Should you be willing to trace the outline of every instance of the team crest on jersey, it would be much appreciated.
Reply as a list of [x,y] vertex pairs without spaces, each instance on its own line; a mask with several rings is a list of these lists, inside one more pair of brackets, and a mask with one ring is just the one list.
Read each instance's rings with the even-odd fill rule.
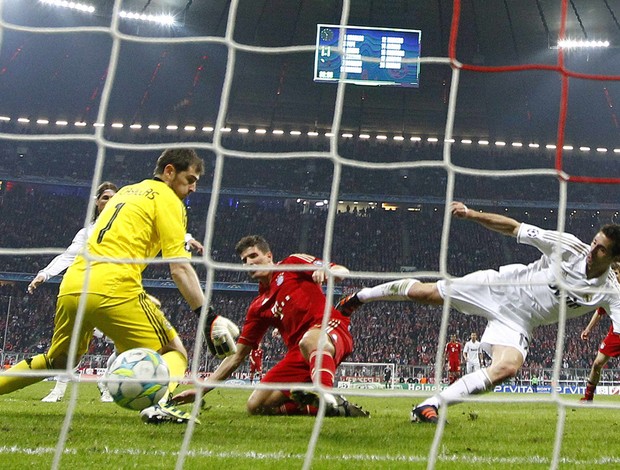
[[276,279],[276,284],[277,286],[281,286],[284,280],[284,273],[279,273]]
[[527,236],[530,238],[538,238],[539,234],[539,230],[536,228],[529,228],[527,231]]
[[317,259],[313,261],[313,264],[319,266],[323,266],[324,264],[322,260]]

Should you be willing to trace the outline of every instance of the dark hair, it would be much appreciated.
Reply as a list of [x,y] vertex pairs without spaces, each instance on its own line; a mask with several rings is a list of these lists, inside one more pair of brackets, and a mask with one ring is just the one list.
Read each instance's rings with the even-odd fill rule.
[[172,164],[177,172],[186,171],[192,166],[196,167],[197,172],[201,175],[204,173],[204,162],[198,155],[194,149],[188,148],[177,148],[173,149],[168,149],[163,152],[158,159],[154,171],[154,176],[161,175],[168,164]]
[[267,253],[271,251],[270,247],[268,243],[265,238],[259,235],[249,235],[245,236],[238,241],[235,247],[236,252],[239,256],[247,249],[251,247],[256,247],[263,253]]
[[604,234],[608,239],[612,241],[613,246],[611,251],[611,255],[615,257],[616,256],[620,255],[620,225],[614,224],[607,224],[600,228],[600,232]]
[[[96,192],[96,196],[95,194],[97,200],[102,196],[105,191],[110,190],[114,191],[115,193],[118,192],[118,188],[113,182],[105,181],[98,186]],[[99,210],[96,204],[95,206],[94,211],[92,218],[93,223],[98,217],[99,215]]]
[[118,191],[118,187],[113,183],[108,181],[105,181],[99,185],[96,191],[96,199],[99,199],[103,193],[107,190],[112,190],[116,193]]

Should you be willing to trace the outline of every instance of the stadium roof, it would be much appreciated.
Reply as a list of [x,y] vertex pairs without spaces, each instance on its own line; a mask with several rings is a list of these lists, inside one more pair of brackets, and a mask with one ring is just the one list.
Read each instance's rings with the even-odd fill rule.
[[[230,52],[224,41],[232,4],[236,9],[233,39],[241,48],[236,51],[226,124],[268,127],[330,128],[338,85],[313,82],[313,51],[288,52],[278,48],[314,45],[318,23],[337,24],[342,21],[342,0],[310,0],[143,0],[122,2],[123,10],[153,14],[172,13],[177,21],[173,27],[121,20],[118,25],[123,35],[107,116],[109,121],[206,125],[215,123]],[[48,6],[34,0],[4,2],[0,57],[0,115],[58,120],[95,122],[109,70],[113,37],[105,31],[48,34],[21,30],[15,27],[110,26],[113,1],[83,1],[97,5],[96,15]],[[535,70],[489,73],[461,70],[455,119],[455,135],[552,140],[557,133],[562,77],[556,70]],[[477,66],[521,66],[525,64],[557,65],[562,0],[465,0],[460,3],[461,11],[455,57],[460,63]],[[440,135],[445,127],[453,68],[446,64],[421,64],[419,88],[346,85],[341,128],[356,131],[429,134]],[[352,0],[346,22],[351,25],[422,30],[422,57],[448,57],[454,2],[438,0]],[[620,5],[617,0],[568,0],[567,5],[566,38],[610,41],[609,48],[594,50],[571,49],[563,53],[566,69],[575,73],[620,77]],[[569,78],[566,139],[617,147],[620,125],[615,107],[620,106],[620,82]],[[188,43],[180,40],[195,35],[218,39]],[[248,45],[266,48],[259,52],[246,50]],[[159,38],[150,42],[136,42],[135,38]],[[174,38],[174,43],[160,42],[161,38]]]

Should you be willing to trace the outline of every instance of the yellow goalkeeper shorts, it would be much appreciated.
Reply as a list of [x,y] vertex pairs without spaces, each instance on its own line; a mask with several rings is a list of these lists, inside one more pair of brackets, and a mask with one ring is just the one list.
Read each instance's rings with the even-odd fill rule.
[[[132,348],[143,347],[158,351],[178,336],[177,332],[149,296],[144,292],[137,297],[130,299],[121,299],[111,298],[97,294],[86,294],[86,304],[83,319],[78,337],[78,346],[77,351],[78,357],[86,352],[95,327],[102,331],[108,337],[114,341],[116,349],[119,353]],[[56,309],[54,332],[51,345],[47,356],[51,360],[63,354],[68,354],[70,341],[76,321],[80,299],[80,294],[68,294],[58,297]]]

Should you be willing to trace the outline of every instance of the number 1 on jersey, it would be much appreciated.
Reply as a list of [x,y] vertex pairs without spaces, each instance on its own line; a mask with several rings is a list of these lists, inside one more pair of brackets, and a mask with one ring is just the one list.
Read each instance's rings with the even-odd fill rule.
[[110,230],[112,225],[125,203],[120,203],[115,206],[115,210],[105,227],[99,231],[99,233],[97,237],[97,243],[99,244],[102,242],[103,238],[108,231]]

